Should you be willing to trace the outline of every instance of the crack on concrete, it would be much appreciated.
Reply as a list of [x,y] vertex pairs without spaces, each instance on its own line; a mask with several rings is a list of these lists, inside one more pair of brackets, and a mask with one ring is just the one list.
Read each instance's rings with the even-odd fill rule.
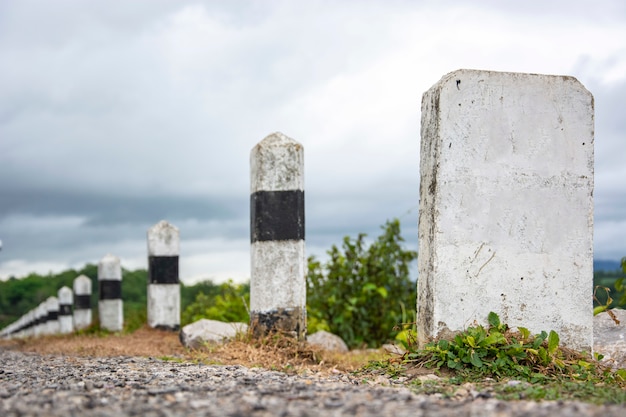
[[480,267],[478,271],[475,275],[475,277],[479,277],[478,276],[481,272],[486,266],[488,264],[492,261],[496,254],[496,252],[494,251],[491,257]]

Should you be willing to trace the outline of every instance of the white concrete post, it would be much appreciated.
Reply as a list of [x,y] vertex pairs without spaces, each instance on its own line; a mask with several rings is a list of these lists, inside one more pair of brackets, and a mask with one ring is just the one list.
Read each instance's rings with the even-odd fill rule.
[[251,327],[255,335],[259,336],[272,332],[281,332],[303,340],[306,334],[306,282],[304,196],[304,153],[302,145],[280,133],[275,133],[268,136],[256,145],[251,152],[251,286],[250,293]]
[[46,334],[53,335],[59,333],[59,322],[58,318],[59,310],[59,302],[57,297],[51,296],[46,301],[47,314],[46,325]]
[[65,286],[58,290],[59,310],[59,329],[60,333],[65,334],[74,332],[74,326],[72,314],[73,294],[71,289]]
[[32,309],[27,313],[26,317],[25,330],[24,328],[23,335],[25,337],[30,337],[34,335],[34,329],[36,318],[36,309]]
[[75,330],[81,330],[90,326],[92,322],[91,298],[92,294],[92,282],[90,278],[84,275],[81,275],[73,281],[74,297],[74,309],[73,318]]
[[564,344],[573,348],[590,350],[592,346],[593,192],[594,101],[592,95],[574,77],[467,70],[459,70],[446,75],[424,94],[422,101],[420,210],[419,219],[418,334],[422,345],[432,339],[446,337],[477,322],[486,325],[488,313],[494,310],[510,326],[524,326],[533,332],[555,330]]
[[179,269],[179,258],[180,246],[179,229],[165,221],[161,221],[149,229],[147,233],[149,276],[147,294],[148,323],[149,327],[171,330],[180,330],[180,292]]
[[100,327],[110,331],[121,331],[123,328],[123,304],[121,292],[122,275],[119,257],[107,253],[100,261],[98,267],[99,295],[99,313]]
[[46,301],[42,301],[36,309],[35,318],[36,316],[36,324],[34,330],[34,337],[45,335],[47,332],[47,318],[48,314],[47,305]]

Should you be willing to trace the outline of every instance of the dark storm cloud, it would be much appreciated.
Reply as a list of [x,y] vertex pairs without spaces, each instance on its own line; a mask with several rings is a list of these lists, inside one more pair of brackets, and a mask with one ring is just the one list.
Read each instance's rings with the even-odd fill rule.
[[74,193],[69,191],[45,189],[40,190],[3,188],[0,203],[0,219],[15,214],[37,216],[75,216],[85,218],[85,226],[102,226],[124,224],[151,224],[163,218],[175,220],[187,219],[206,220],[228,220],[243,216],[247,213],[247,198],[238,199],[189,197],[172,195],[158,196],[124,196],[83,192]]

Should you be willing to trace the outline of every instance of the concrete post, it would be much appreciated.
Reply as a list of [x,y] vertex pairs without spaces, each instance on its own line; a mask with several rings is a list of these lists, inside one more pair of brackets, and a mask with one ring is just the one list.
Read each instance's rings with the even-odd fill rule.
[[73,318],[75,330],[81,330],[90,326],[92,322],[91,297],[92,293],[92,282],[90,278],[84,275],[81,275],[75,279],[73,283],[74,295],[74,309]]
[[33,336],[34,332],[33,331],[35,323],[36,317],[36,313],[35,309],[31,309],[26,315],[26,318],[23,333],[22,332],[23,337],[29,337]]
[[65,334],[74,332],[74,326],[72,314],[73,294],[71,289],[65,286],[58,290],[59,310],[59,329],[60,333]]
[[180,292],[179,269],[179,229],[165,221],[161,221],[147,231],[149,278],[147,294],[148,322],[149,327],[171,330],[180,330]]
[[47,323],[46,325],[48,313],[47,305],[46,301],[42,301],[36,309],[35,318],[36,326],[35,324],[34,335],[36,337],[44,335],[47,333]]
[[59,333],[59,322],[58,318],[59,312],[59,302],[57,297],[51,296],[46,301],[47,314],[46,325],[46,334],[53,335]]
[[121,331],[123,328],[123,304],[121,291],[122,277],[120,262],[119,258],[110,254],[106,254],[99,263],[98,268],[99,294],[99,313],[100,327],[110,331]]
[[251,152],[251,291],[250,295],[251,327],[254,334],[259,336],[272,332],[280,332],[303,340],[306,334],[306,291],[304,195],[304,180],[303,176],[304,154],[302,145],[280,133],[275,133],[268,136],[256,145]]
[[432,339],[448,337],[476,322],[485,325],[489,311],[495,311],[511,327],[524,326],[533,332],[556,330],[565,346],[588,350],[592,348],[593,192],[594,101],[592,95],[574,77],[467,70],[459,70],[446,75],[423,95],[421,136],[419,233],[418,334],[422,345]]

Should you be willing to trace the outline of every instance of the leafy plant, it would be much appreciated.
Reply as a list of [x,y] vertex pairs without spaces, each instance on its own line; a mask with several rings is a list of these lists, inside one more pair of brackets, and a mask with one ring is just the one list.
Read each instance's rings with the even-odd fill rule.
[[409,278],[409,264],[416,259],[417,253],[403,248],[399,220],[395,219],[382,226],[383,232],[369,247],[365,242],[366,234],[359,234],[355,240],[345,236],[341,249],[334,245],[328,252],[330,259],[324,265],[311,256],[308,263],[307,288],[307,309],[309,320],[309,331],[313,332],[318,329],[327,329],[343,338],[347,345],[352,348],[365,345],[375,347],[395,337],[400,330],[394,326],[403,321],[403,311],[415,308],[415,283]]
[[485,377],[506,378],[513,378],[530,382],[544,382],[551,379],[564,378],[580,381],[611,381],[626,387],[626,370],[619,370],[615,372],[595,361],[587,355],[559,346],[560,341],[557,333],[553,331],[545,332],[532,336],[527,328],[520,327],[514,332],[506,324],[502,324],[497,314],[492,312],[488,316],[489,327],[474,326],[456,335],[453,340],[440,340],[427,344],[423,350],[415,349],[406,354],[405,362],[438,369],[448,369],[454,371],[467,378],[480,379]]
[[199,292],[196,297],[195,301],[185,308],[182,314],[181,323],[183,326],[187,324],[204,318],[228,322],[249,322],[249,316],[248,310],[249,300],[249,284],[234,284],[231,279],[217,286],[219,291],[208,295],[203,292]]

